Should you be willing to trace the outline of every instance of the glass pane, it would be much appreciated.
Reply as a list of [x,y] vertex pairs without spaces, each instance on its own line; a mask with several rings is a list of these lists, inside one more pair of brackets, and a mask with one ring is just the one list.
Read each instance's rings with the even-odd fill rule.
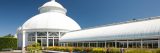
[[47,36],[47,32],[37,32],[37,36]]
[[35,32],[28,32],[28,41],[33,41],[36,40],[32,38],[35,36]]

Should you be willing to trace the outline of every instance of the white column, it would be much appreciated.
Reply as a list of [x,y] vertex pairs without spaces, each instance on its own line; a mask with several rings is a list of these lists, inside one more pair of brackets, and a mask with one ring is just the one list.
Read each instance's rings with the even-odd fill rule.
[[49,43],[48,38],[49,35],[47,31],[47,48],[48,46],[48,41]]
[[67,44],[63,43],[63,46],[66,47],[66,45]]
[[96,42],[96,47],[98,47],[98,42]]
[[62,47],[64,47],[64,43],[62,43]]
[[152,49],[153,47],[153,42],[155,41],[152,41],[151,43],[152,45]]
[[61,35],[60,31],[59,33],[58,31],[58,46],[60,42],[59,42]]
[[84,46],[84,42],[82,42],[82,49]]
[[72,48],[73,46],[74,48],[74,43],[73,42],[70,43]]
[[106,40],[105,43],[105,49],[107,45],[106,44]]
[[60,42],[59,44],[60,48],[62,44]]
[[59,31],[58,33],[59,39],[61,37],[61,33]]
[[122,48],[126,47],[124,45],[124,41],[123,43],[123,47]]
[[37,32],[35,32],[35,41],[37,44]]
[[146,41],[147,47],[148,49],[148,41]]
[[143,48],[143,42],[141,38],[141,48]]
[[89,43],[89,49],[90,47],[90,41]]
[[67,44],[67,48],[69,43],[65,43]]
[[25,47],[26,45],[25,43],[26,39],[25,41],[26,36],[25,38],[26,34],[26,32],[25,31],[21,32],[23,33],[22,36],[22,51],[25,51]]
[[136,49],[137,47],[137,40],[136,42]]
[[31,41],[33,41],[32,37],[34,36],[31,36]]
[[53,38],[53,47],[54,45],[54,36]]
[[78,46],[78,41],[77,43],[77,48]]
[[41,48],[43,45],[43,41],[41,36]]
[[115,39],[115,48],[117,48],[117,41]]
[[129,48],[129,44],[127,39],[127,48]]
[[158,39],[158,48],[160,48],[160,39]]
[[63,45],[63,43],[61,43],[61,48]]

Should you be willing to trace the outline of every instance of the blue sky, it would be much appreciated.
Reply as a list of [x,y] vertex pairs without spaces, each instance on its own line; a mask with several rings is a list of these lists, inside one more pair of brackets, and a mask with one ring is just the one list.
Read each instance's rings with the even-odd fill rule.
[[[81,27],[84,28],[92,27],[101,25],[114,23],[121,22],[133,19],[134,18],[138,19],[150,17],[156,16],[160,16],[160,0],[56,0],[60,3],[65,7],[68,11],[67,15],[73,19],[77,22],[78,22]],[[50,0],[0,0],[0,35],[5,35],[10,33],[14,34],[17,28],[20,26],[27,20],[35,15],[36,15],[39,13],[38,8],[46,2]]]

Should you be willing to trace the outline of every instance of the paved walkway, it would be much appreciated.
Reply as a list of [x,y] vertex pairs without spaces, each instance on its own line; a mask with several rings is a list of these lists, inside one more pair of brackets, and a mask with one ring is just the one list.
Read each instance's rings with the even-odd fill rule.
[[[21,51],[21,50],[13,50],[13,51],[0,51],[0,53],[26,53]],[[60,51],[46,51],[46,53],[69,53],[69,52],[60,52]],[[73,53],[75,53],[74,51]],[[26,52],[27,53],[27,52]]]
[[[12,51],[0,51],[0,53],[26,53],[28,52],[23,52],[20,50],[14,50]],[[46,51],[46,53],[68,53],[70,52],[66,52],[54,51]],[[73,53],[74,53],[74,52],[73,51]]]
[[11,51],[0,51],[0,53],[22,53],[22,51],[20,50],[15,50]]
[[54,51],[46,51],[46,53],[68,53],[70,52],[66,52]]

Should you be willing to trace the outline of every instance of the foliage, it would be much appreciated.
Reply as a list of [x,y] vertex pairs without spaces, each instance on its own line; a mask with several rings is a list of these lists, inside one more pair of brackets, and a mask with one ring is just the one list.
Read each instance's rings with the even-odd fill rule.
[[9,49],[7,48],[13,49],[17,49],[17,38],[12,38],[0,37],[0,50],[5,49]]
[[93,48],[92,53],[104,53],[108,52],[109,53],[120,53],[120,49],[118,48]]
[[[105,53],[106,51],[106,49],[104,48],[89,48],[75,47],[48,47],[47,50],[59,51],[70,52],[70,51],[83,53],[83,52],[90,53]],[[117,48],[113,48],[108,51],[111,53],[120,53],[119,49]]]
[[[81,53],[121,53],[120,48],[90,48],[76,47],[48,47],[47,50],[59,51],[70,52],[71,51]],[[140,49],[137,48],[136,49],[134,48],[127,48],[129,49],[125,48],[124,51],[124,53],[160,53],[160,48],[158,49],[146,49],[145,48],[143,49],[138,48]]]
[[160,48],[154,49],[147,49],[143,48],[145,49],[127,49],[125,53],[160,53]]
[[159,48],[155,50],[157,52],[155,53],[160,53],[160,48]]
[[79,47],[75,47],[73,50],[73,51],[78,52],[82,52],[83,50],[83,48]]
[[92,52],[93,49],[91,48],[83,48],[83,51],[88,52],[86,53]]
[[148,49],[129,49],[124,53],[152,53],[152,51]]
[[10,38],[14,38],[14,35],[10,34],[8,34],[2,37]]
[[72,50],[74,48],[70,47],[48,47],[47,50],[51,50],[58,51],[63,51],[68,52]]
[[156,49],[152,49],[152,53],[160,53],[160,48]]
[[39,43],[34,43],[32,44],[27,46],[26,49],[28,51],[31,53],[36,53],[34,52],[40,51],[41,48]]
[[111,48],[109,52],[110,53],[120,53],[120,49],[118,48]]
[[105,53],[105,50],[102,48],[93,48],[92,53]]

